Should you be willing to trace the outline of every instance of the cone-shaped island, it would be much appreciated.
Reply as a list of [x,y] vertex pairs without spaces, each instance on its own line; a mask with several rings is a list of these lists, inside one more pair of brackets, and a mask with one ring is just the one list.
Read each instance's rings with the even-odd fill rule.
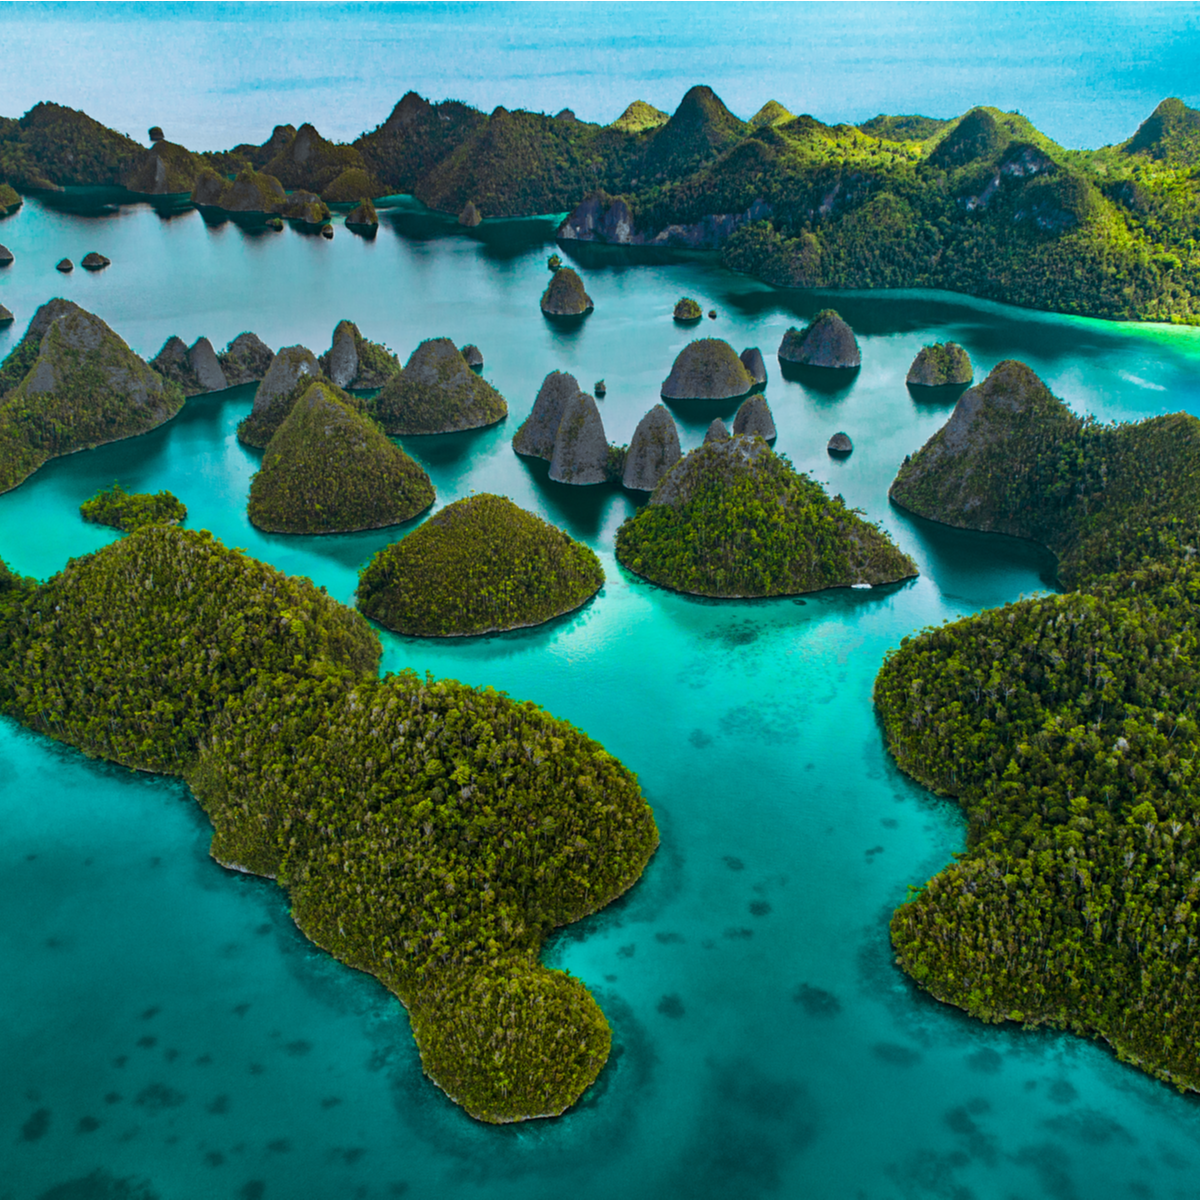
[[692,594],[736,598],[797,594],[831,588],[892,583],[917,575],[916,564],[880,530],[867,522],[769,448],[760,437],[737,437],[707,443],[687,455],[664,476],[647,505],[625,521],[617,533],[616,556],[624,566],[655,583]]
[[457,347],[449,338],[433,338],[422,342],[413,352],[403,370],[390,378],[369,405],[369,410],[390,436],[439,434],[483,427],[504,419],[508,412],[506,400],[494,387],[472,370]]
[[586,546],[502,496],[483,494],[460,500],[444,508],[403,539],[381,550],[361,573],[357,596],[359,610],[388,628],[409,636],[470,636],[534,626],[580,607],[604,585],[604,572],[596,555]]
[[352,399],[325,379],[310,383],[267,446],[262,465],[251,481],[248,511],[252,524],[268,532],[302,534],[343,533],[398,524],[411,519],[432,504],[436,494],[427,474],[369,418],[359,411]]
[[730,399],[748,394],[756,385],[756,381],[728,342],[717,338],[704,338],[692,342],[681,351],[676,358],[669,376],[664,381],[661,388],[662,398],[670,400],[711,400]]

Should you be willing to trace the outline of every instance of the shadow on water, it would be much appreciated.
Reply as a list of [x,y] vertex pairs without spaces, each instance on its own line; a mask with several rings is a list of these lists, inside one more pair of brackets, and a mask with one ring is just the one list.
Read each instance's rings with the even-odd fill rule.
[[663,398],[662,402],[670,411],[680,427],[686,430],[703,434],[714,419],[721,418],[731,429],[733,418],[747,396],[740,396],[721,400],[684,400]]
[[572,262],[586,270],[622,270],[639,266],[682,265],[691,262],[713,263],[715,251],[689,251],[649,246],[612,245],[559,239],[558,245],[560,253]]
[[921,517],[890,502],[891,518],[907,527],[921,544],[926,562],[924,573],[933,577],[945,597],[962,599],[972,602],[979,581],[987,576],[1010,571],[1033,571],[1048,590],[1057,590],[1057,558],[1051,551],[1036,542],[1003,534],[960,529]]
[[130,194],[120,187],[65,187],[61,191],[34,192],[39,202],[49,209],[74,215],[94,217],[118,215],[120,211],[120,204],[131,199]]
[[973,383],[955,384],[934,387],[906,384],[910,398],[918,409],[923,408],[946,407],[955,405],[960,397]]
[[401,437],[393,439],[414,458],[427,467],[436,469],[446,467],[468,459],[480,441],[494,435],[497,425],[502,424],[506,418],[491,425],[469,430],[448,433]]
[[604,516],[612,504],[623,502],[624,494],[621,489],[607,483],[582,486],[558,483],[549,479],[549,463],[541,459],[519,456],[519,460],[538,494],[557,515],[557,523],[566,528],[571,535],[584,540],[595,539],[604,523]]
[[830,368],[802,365],[778,359],[781,375],[786,381],[799,383],[807,391],[815,395],[830,398],[843,398],[849,394],[860,375],[860,368]]

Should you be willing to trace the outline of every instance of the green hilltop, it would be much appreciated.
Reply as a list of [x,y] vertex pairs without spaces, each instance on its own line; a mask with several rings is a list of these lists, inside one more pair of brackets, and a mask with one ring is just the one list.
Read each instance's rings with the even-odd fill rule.
[[257,528],[278,533],[307,534],[342,533],[401,524],[431,506],[436,494],[427,474],[337,387],[327,380],[310,380],[267,445],[261,467],[251,481],[248,508],[249,519]]
[[80,506],[80,514],[85,521],[109,526],[129,533],[145,525],[163,523],[176,524],[187,518],[187,508],[169,490],[163,490],[157,493],[127,493],[117,481],[110,489],[102,489]]
[[480,494],[450,504],[398,542],[378,552],[361,574],[357,595],[359,610],[388,628],[410,636],[468,636],[538,625],[581,606],[604,585],[604,572],[594,551],[502,496]]
[[680,459],[658,483],[647,506],[625,520],[617,532],[616,557],[623,566],[657,584],[693,594],[739,598],[787,595],[862,584],[874,586],[915,577],[917,566],[886,535],[802,473],[796,472],[784,456],[775,454],[760,437],[738,436],[709,442]]

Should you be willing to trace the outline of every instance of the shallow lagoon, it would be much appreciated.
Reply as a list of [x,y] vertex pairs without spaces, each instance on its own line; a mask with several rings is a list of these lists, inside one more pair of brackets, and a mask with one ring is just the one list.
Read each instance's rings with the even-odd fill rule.
[[[384,636],[386,669],[410,667],[502,688],[579,724],[638,773],[664,836],[660,852],[628,898],[554,938],[545,957],[586,981],[614,1025],[615,1053],[595,1089],[564,1119],[501,1129],[476,1125],[422,1078],[403,1010],[380,986],[313,949],[294,929],[274,885],[224,871],[207,857],[208,824],[182,785],[98,763],[0,720],[0,1059],[8,1069],[0,1096],[1,1198],[139,1195],[134,1186],[103,1191],[112,1179],[141,1180],[163,1199],[221,1196],[739,1197],[1191,1197],[1200,1160],[1200,1104],[1119,1064],[1104,1047],[1067,1036],[980,1025],[918,993],[892,964],[885,927],[892,907],[963,845],[958,809],[907,782],[890,766],[870,706],[870,686],[884,652],[913,630],[1043,589],[1048,563],[1028,545],[932,528],[889,509],[885,492],[899,462],[944,422],[952,402],[914,399],[902,379],[920,345],[953,337],[968,348],[980,377],[1003,357],[1021,357],[1076,409],[1120,420],[1183,408],[1200,414],[1200,333],[1038,315],[943,295],[875,293],[833,299],[859,333],[865,367],[842,387],[781,380],[773,354],[784,329],[829,303],[829,296],[775,292],[700,257],[589,249],[575,257],[597,310],[575,330],[549,325],[538,312],[552,223],[485,224],[471,236],[402,204],[388,211],[376,240],[261,234],[134,206],[94,217],[29,203],[0,230],[18,260],[0,274],[0,299],[19,319],[0,335],[0,356],[16,342],[38,303],[61,294],[100,314],[146,358],[172,333],[221,345],[248,327],[273,346],[300,342],[321,353],[341,316],[406,356],[427,335],[477,343],[512,415],[492,431],[403,442],[432,474],[441,506],[474,490],[499,490],[594,546],[609,576],[603,592],[582,611],[534,632],[440,644]],[[695,601],[650,587],[616,566],[612,538],[634,501],[614,489],[566,489],[512,453],[508,442],[551,368],[609,385],[601,409],[611,441],[627,442],[685,341],[708,334],[764,349],[780,450],[891,531],[923,573],[907,586],[757,603]],[[252,389],[190,401],[176,421],[148,436],[54,462],[0,501],[0,554],[17,570],[43,576],[113,536],[78,519],[77,504],[116,477],[131,491],[171,487],[191,509],[190,523],[350,600],[358,567],[397,530],[333,538],[268,537],[248,526],[244,497],[257,460],[233,436]],[[675,406],[685,449],[732,405]],[[674,325],[670,308],[685,293],[720,315],[691,330]],[[108,271],[59,276],[53,263],[96,249],[114,259]],[[824,443],[843,428],[857,444],[849,460],[830,460]]]

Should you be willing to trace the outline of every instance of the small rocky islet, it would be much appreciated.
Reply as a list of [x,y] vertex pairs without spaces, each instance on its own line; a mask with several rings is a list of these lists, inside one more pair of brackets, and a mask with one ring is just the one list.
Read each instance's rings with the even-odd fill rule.
[[456,501],[429,518],[405,538],[381,550],[361,572],[357,595],[358,609],[387,628],[409,636],[438,637],[476,636],[538,625],[580,607],[604,585],[604,572],[594,551],[501,495],[481,494]]
[[270,364],[255,393],[251,413],[238,424],[237,437],[243,444],[258,449],[264,449],[287,416],[295,402],[311,382],[322,377],[321,366],[316,356],[305,347],[298,345],[279,349],[272,358]]
[[789,366],[812,367],[833,370],[852,370],[861,367],[861,352],[853,331],[834,309],[826,309],[819,312],[803,331],[791,326],[783,336],[778,352],[780,362]]
[[934,388],[969,384],[973,377],[973,368],[968,354],[962,346],[953,342],[927,345],[920,350],[907,373],[906,382],[910,387],[921,387]]
[[728,342],[717,338],[705,338],[691,342],[677,355],[669,375],[663,382],[660,391],[664,400],[725,400],[746,395],[756,387],[758,382]]
[[355,323],[344,319],[334,328],[330,350],[318,360],[323,372],[337,387],[353,387],[364,390],[381,388],[402,369],[398,358],[382,345],[364,337]]
[[541,309],[545,315],[553,317],[582,317],[593,311],[594,306],[591,297],[587,294],[582,280],[576,271],[570,268],[563,267],[556,270],[541,299]]
[[169,489],[154,493],[127,493],[117,481],[111,488],[101,490],[80,506],[80,515],[87,522],[105,525],[128,533],[149,524],[176,525],[187,518],[187,508]]

